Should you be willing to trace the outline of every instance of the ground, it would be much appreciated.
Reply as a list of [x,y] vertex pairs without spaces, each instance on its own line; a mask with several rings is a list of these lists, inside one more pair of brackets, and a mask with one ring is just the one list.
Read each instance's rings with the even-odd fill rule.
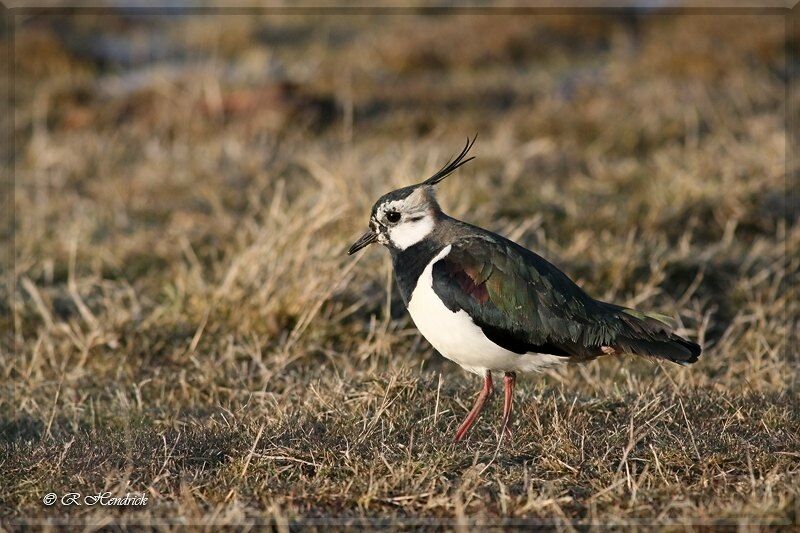
[[[783,14],[630,12],[621,15],[538,12],[347,12],[193,13],[177,10],[170,13],[17,13],[13,42],[15,65],[13,230],[5,230],[15,266],[3,273],[0,421],[0,516],[9,524],[21,522],[182,524],[256,523],[457,525],[462,524],[787,524],[796,522],[800,505],[800,403],[795,386],[797,301],[793,286],[800,266],[797,197],[785,193],[797,183],[787,162],[787,84],[795,70]],[[394,286],[388,254],[376,246],[353,258],[344,252],[365,228],[372,203],[381,193],[426,178],[477,132],[476,159],[442,184],[438,199],[448,213],[510,237],[548,258],[597,298],[672,316],[682,334],[703,344],[704,354],[693,367],[616,356],[520,378],[513,438],[501,441],[497,396],[464,444],[450,441],[481,383],[433,351],[411,323]],[[147,494],[146,507],[44,506],[45,493]]]

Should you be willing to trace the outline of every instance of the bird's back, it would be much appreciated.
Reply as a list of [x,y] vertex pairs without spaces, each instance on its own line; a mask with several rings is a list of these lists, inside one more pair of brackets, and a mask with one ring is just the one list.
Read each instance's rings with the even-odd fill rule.
[[575,360],[587,360],[603,355],[630,353],[664,358],[682,364],[695,362],[700,353],[699,346],[676,335],[661,315],[641,312],[593,299],[559,269],[539,255],[510,240],[483,229],[445,216],[435,237],[439,242],[439,246],[452,245],[450,252],[433,267],[433,288],[452,311],[465,310],[492,341],[516,353],[538,352],[562,356]]

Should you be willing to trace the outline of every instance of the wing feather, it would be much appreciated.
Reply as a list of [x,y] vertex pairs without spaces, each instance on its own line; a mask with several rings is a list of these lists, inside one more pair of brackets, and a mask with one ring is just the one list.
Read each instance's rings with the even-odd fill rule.
[[511,242],[479,236],[471,236],[453,244],[450,253],[433,267],[433,289],[452,311],[464,309],[492,341],[516,353],[533,352],[580,358],[591,358],[602,354],[601,347],[609,336],[604,323],[592,315],[602,311],[594,301],[555,267],[539,256]]
[[663,358],[681,364],[695,363],[701,352],[700,346],[675,334],[663,315],[644,313],[591,298],[562,272],[538,255],[504,238],[486,233],[474,233],[452,244],[450,253],[433,266],[433,289],[451,311],[465,310],[489,339],[515,353],[537,352],[569,357],[573,360],[588,360],[602,355],[629,353]]

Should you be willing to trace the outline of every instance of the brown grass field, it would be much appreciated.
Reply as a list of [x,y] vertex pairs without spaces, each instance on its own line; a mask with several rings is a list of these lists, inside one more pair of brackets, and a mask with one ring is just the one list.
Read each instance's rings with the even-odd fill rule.
[[[22,11],[2,47],[14,49],[13,167],[13,268],[3,272],[0,350],[0,517],[9,529],[28,524],[203,524],[468,526],[538,524],[567,529],[600,524],[753,527],[797,524],[800,508],[800,402],[796,387],[798,306],[793,284],[800,268],[797,184],[787,149],[787,111],[798,98],[786,89],[796,69],[784,14],[710,13],[406,12],[100,14]],[[494,401],[464,444],[451,445],[452,434],[477,394],[481,381],[435,353],[413,326],[394,287],[388,253],[375,246],[352,258],[344,250],[366,227],[370,206],[380,194],[430,175],[476,131],[475,160],[441,185],[439,200],[450,214],[508,236],[548,258],[597,298],[673,316],[682,334],[703,344],[705,353],[692,368],[629,358],[607,358],[521,378],[512,440],[500,440],[499,402]],[[47,492],[93,494],[147,494],[146,507],[43,506]]]

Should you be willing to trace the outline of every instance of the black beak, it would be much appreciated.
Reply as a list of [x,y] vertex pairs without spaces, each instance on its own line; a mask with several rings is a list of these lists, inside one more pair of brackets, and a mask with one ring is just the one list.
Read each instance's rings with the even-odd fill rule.
[[347,253],[351,255],[365,247],[373,243],[377,240],[378,234],[372,231],[373,230],[369,230],[361,236],[349,249]]

